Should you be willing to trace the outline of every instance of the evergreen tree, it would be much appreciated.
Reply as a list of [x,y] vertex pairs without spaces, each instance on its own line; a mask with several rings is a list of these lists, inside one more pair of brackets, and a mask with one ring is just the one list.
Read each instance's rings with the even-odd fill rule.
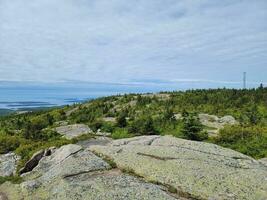
[[183,134],[186,138],[187,139],[200,141],[206,139],[207,139],[208,136],[206,132],[203,131],[203,127],[199,120],[195,115],[191,114],[188,114],[190,115],[184,117],[183,122],[183,127],[182,132]]
[[127,126],[126,114],[127,113],[123,112],[121,113],[120,113],[118,117],[116,119],[118,127],[122,128]]

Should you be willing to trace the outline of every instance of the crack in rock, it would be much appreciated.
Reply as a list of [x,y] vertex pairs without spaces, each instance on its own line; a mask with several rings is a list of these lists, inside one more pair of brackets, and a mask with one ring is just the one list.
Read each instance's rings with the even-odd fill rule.
[[177,160],[175,159],[182,160],[180,158],[168,157],[162,157],[149,154],[138,152],[137,155],[149,157],[159,160],[167,161],[168,160]]
[[[199,159],[191,158],[186,158],[188,159],[183,158],[167,157],[163,157],[149,154],[138,152],[137,155],[149,157],[155,159],[164,161],[173,160],[197,160]],[[252,168],[242,166],[242,165],[237,164],[235,165],[236,164],[224,163],[225,166],[226,164],[226,166],[238,169],[250,169]],[[221,161],[220,160],[212,159],[215,161],[219,163],[221,163]]]
[[81,175],[86,174],[90,174],[90,178],[91,178],[99,176],[104,176],[119,175],[123,173],[118,169],[105,170],[101,169],[97,169],[97,170],[86,171],[82,171],[77,173],[72,174],[68,174],[62,177],[65,179]]

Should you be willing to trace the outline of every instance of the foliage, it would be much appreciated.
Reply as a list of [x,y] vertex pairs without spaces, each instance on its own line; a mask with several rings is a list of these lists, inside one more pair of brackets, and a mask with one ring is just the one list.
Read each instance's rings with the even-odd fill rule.
[[131,123],[129,128],[129,132],[133,134],[150,135],[158,134],[158,131],[155,129],[154,122],[151,116],[145,115],[141,117],[136,119]]
[[22,182],[22,177],[18,176],[1,177],[0,175],[0,185],[5,182],[8,181],[9,181],[15,184],[18,184]]
[[125,112],[121,112],[116,119],[117,123],[117,126],[121,128],[128,126],[127,125],[127,119],[126,121],[127,114]]
[[208,137],[208,136],[207,132],[203,131],[203,127],[198,118],[196,115],[192,114],[186,115],[188,114],[184,114],[183,123],[183,127],[182,132],[185,138],[191,140],[201,141],[207,139]]
[[132,137],[133,135],[129,133],[127,129],[121,128],[116,128],[112,134],[113,135],[111,135],[113,139],[119,139]]
[[258,126],[244,127],[237,125],[235,126],[230,126],[220,130],[219,136],[212,141],[222,146],[233,149],[240,152],[253,157],[256,158],[260,158],[267,157],[267,128]]

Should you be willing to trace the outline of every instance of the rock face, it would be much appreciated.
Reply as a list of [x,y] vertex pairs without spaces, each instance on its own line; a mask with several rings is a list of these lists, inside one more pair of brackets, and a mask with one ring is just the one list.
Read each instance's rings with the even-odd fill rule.
[[55,131],[64,136],[65,138],[70,139],[71,139],[84,134],[92,133],[92,131],[87,125],[81,124],[74,124],[72,125],[62,126],[55,128]]
[[19,170],[20,174],[26,173],[31,171],[38,165],[40,160],[45,156],[50,156],[55,150],[55,148],[53,147],[50,148],[45,150],[41,150],[35,153],[28,162],[27,161],[25,165],[20,171]]
[[87,149],[85,150],[81,148],[81,146],[71,144],[62,147],[56,150],[51,156],[43,157],[33,171],[23,175],[25,182],[18,185],[7,183],[0,186],[0,199],[23,200],[21,199],[30,200],[52,199],[55,200],[75,200],[79,199],[98,200],[125,200],[142,199],[152,200],[156,199],[169,200],[179,199],[180,198],[175,198],[166,192],[166,188],[149,183],[147,183],[140,179],[133,176],[124,174],[118,169],[112,169],[110,165]]
[[0,176],[2,176],[2,177],[14,175],[16,173],[16,169],[19,159],[20,161],[20,156],[16,155],[15,153],[11,152],[6,154],[0,155]]
[[91,146],[90,149],[95,152],[111,159],[116,163],[119,168],[133,172],[139,176],[143,177],[147,180],[170,186],[178,191],[178,192],[197,199],[229,199],[252,200],[267,199],[267,167],[259,162],[251,158],[240,153],[211,144],[184,140],[166,136],[162,137],[158,136],[147,136],[115,141],[107,146]]
[[184,140],[168,136],[142,136],[128,139],[114,140],[104,144],[96,142],[88,145],[86,149],[78,145],[71,144],[63,146],[40,159],[38,165],[31,171],[22,175],[24,181],[20,184],[12,184],[8,182],[0,185],[0,199],[11,200],[46,200],[50,199],[57,200],[146,200],[190,200],[194,199],[209,200],[267,200],[267,167],[264,160],[257,161],[240,153],[211,144]]

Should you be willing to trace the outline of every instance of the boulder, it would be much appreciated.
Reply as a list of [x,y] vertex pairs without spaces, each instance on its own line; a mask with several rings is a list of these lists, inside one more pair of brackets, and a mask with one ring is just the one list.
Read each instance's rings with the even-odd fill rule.
[[226,125],[233,125],[238,124],[234,117],[230,116],[225,116],[221,118],[218,117],[214,115],[204,114],[199,114],[199,119],[202,124],[208,127],[214,128],[216,129],[220,129],[224,127]]
[[227,115],[229,116],[225,116],[219,119],[219,122],[223,124],[227,124],[232,125],[237,124],[237,122],[234,117]]
[[21,157],[12,152],[9,153],[0,155],[0,176],[2,176],[2,177],[15,175],[17,167],[17,165]]
[[142,177],[151,182],[155,182],[175,189],[177,193],[197,199],[205,199],[228,200],[236,199],[245,200],[252,200],[267,199],[267,167],[260,162],[253,159],[247,156],[232,150],[220,147],[216,145],[202,142],[189,141],[168,136],[145,136],[128,139],[118,140],[113,142],[106,146],[92,146],[88,149],[98,154],[115,162],[118,167],[123,170],[128,171]]
[[62,126],[55,128],[55,131],[64,136],[65,138],[70,139],[77,137],[84,134],[92,133],[92,131],[87,125],[81,124],[74,124],[72,125]]

